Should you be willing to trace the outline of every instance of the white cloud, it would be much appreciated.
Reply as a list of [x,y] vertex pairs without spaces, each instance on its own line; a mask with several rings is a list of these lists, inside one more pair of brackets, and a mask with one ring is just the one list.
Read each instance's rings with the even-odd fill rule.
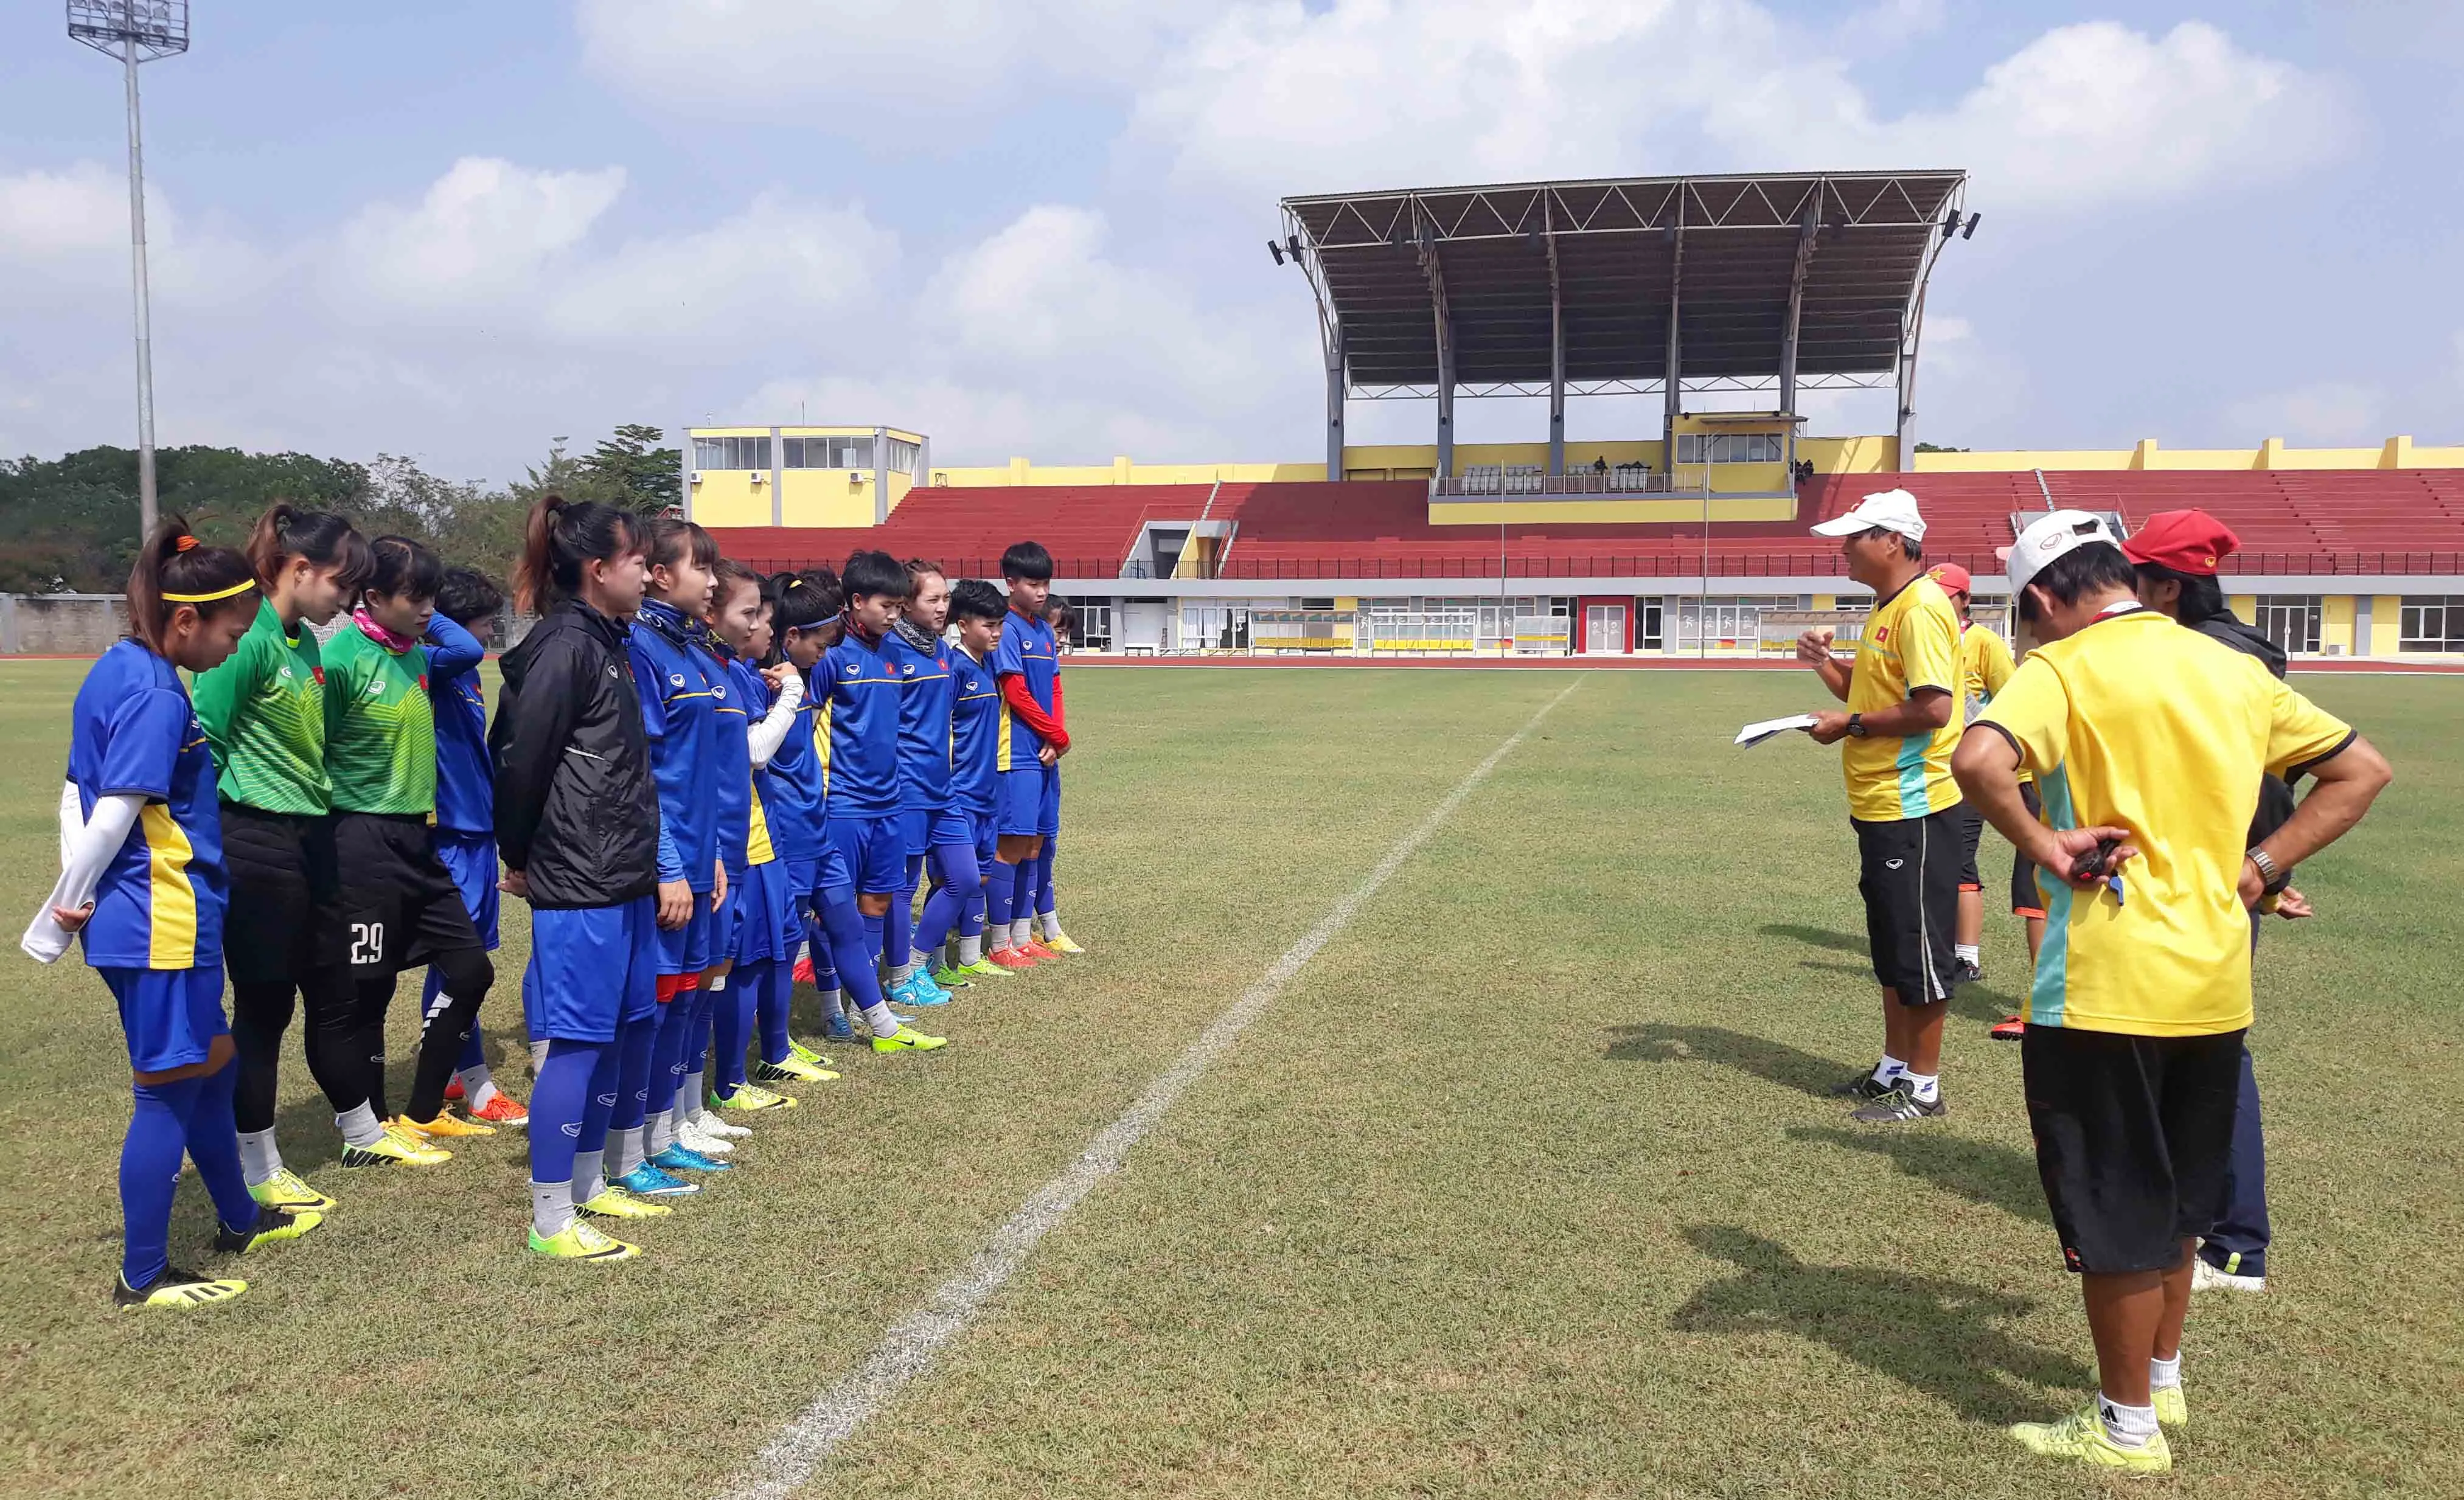
[[558,333],[593,338],[686,338],[740,349],[802,331],[824,332],[814,320],[834,313],[853,314],[875,296],[878,278],[897,257],[896,236],[871,223],[860,207],[826,209],[802,205],[777,192],[760,195],[746,210],[703,231],[673,237],[634,240],[560,281],[544,307],[547,324]]
[[397,305],[471,310],[529,291],[552,261],[578,244],[625,190],[626,171],[619,165],[593,171],[535,170],[496,158],[465,157],[430,185],[415,207],[378,203],[360,211],[340,232],[336,270],[366,294]]
[[[39,304],[60,291],[127,295],[131,267],[128,188],[123,167],[86,160],[54,169],[34,168],[0,177],[0,268],[16,268],[17,276],[0,275],[0,305],[23,297]],[[175,302],[223,298],[253,288],[267,269],[256,253],[240,241],[212,232],[192,231],[185,216],[176,214],[158,185],[148,182],[145,202],[151,285],[156,298]]]
[[2275,435],[2296,445],[2318,446],[2371,445],[2384,440],[2385,392],[2375,386],[2329,381],[2254,397],[2228,405],[2225,414],[2229,430],[2241,435],[2239,442]]
[[[1837,53],[1749,0],[1339,0],[1322,11],[1281,0],[1237,7],[1160,66],[1137,104],[1133,138],[1191,188],[1224,182],[1264,193],[1652,171],[1674,160],[1700,171],[1964,165],[1975,172],[1977,200],[1993,206],[2074,209],[2293,172],[2337,148],[2346,134],[2343,105],[2326,83],[2290,64],[2244,51],[2216,28],[2191,21],[2155,37],[2108,21],[2052,30],[1995,65],[1950,110],[1889,115],[1854,83]],[[1921,25],[1926,7],[1897,8]]]
[[1193,0],[840,0],[825,7],[808,0],[579,0],[575,15],[588,67],[678,114],[706,118],[794,120],[799,125],[847,136],[905,139],[979,118],[1036,90],[1123,86],[1142,74],[1171,36],[1209,11]]

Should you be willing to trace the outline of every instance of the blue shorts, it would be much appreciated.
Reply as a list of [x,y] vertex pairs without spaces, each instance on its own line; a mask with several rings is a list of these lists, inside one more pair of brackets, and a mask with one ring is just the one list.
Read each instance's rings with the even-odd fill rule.
[[657,975],[697,974],[710,967],[721,951],[715,946],[726,931],[721,924],[725,910],[715,911],[710,892],[695,892],[692,899],[692,915],[685,925],[677,929],[655,928],[654,939]]
[[434,830],[433,850],[454,883],[487,951],[495,951],[500,946],[500,894],[498,887],[498,856],[494,834],[448,830],[440,827]]
[[901,812],[900,816],[907,853],[911,857],[923,855],[932,848],[951,845],[973,846],[977,833],[970,816],[955,809],[929,810],[910,809]]
[[999,831],[996,814],[990,807],[977,809],[967,809],[958,814],[970,823],[971,838],[979,869],[988,870],[998,851]]
[[803,936],[792,874],[786,862],[775,860],[751,867],[739,880],[732,876],[731,893],[741,892],[740,900],[731,896],[738,916],[732,957],[737,965],[765,961],[793,961]]
[[133,1071],[159,1072],[207,1062],[211,1040],[230,1031],[222,1002],[224,972],[220,960],[207,966],[183,969],[99,968],[99,972],[117,1002]]
[[533,955],[523,987],[525,1019],[531,1038],[605,1043],[613,1040],[620,1023],[637,1022],[657,1012],[657,955],[656,896],[647,894],[617,906],[533,911]]
[[[870,817],[827,817],[825,833],[854,890],[863,894],[892,894],[905,888],[906,847],[899,814],[891,813]],[[827,889],[831,871],[824,870],[824,889]]]
[[1057,766],[1035,765],[999,773],[998,832],[1002,836],[1035,836],[1058,830],[1059,805],[1059,780]]

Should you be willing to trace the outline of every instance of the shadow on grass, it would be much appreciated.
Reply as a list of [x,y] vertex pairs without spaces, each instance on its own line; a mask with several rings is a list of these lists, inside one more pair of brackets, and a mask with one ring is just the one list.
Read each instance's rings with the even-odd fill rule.
[[1735,1274],[1705,1286],[1670,1317],[1672,1330],[1703,1334],[1789,1333],[1828,1346],[1861,1366],[1939,1398],[1971,1421],[1999,1424],[2042,1413],[2047,1403],[2041,1387],[2072,1392],[2094,1381],[2094,1373],[2076,1359],[2016,1339],[1999,1325],[2035,1311],[2035,1300],[1947,1279],[1878,1267],[1808,1265],[1780,1244],[1730,1225],[1694,1225],[1684,1235],[1702,1255],[1735,1266]]
[[1765,936],[1791,939],[1837,952],[1865,955],[1869,948],[1868,938],[1861,935],[1840,933],[1800,924],[1785,923],[1766,923],[1758,930]]
[[1827,1097],[1853,1074],[1852,1066],[1755,1036],[1722,1027],[1650,1023],[1613,1028],[1619,1038],[1609,1046],[1606,1055],[1611,1060],[1661,1062],[1699,1058],[1733,1068],[1771,1082],[1819,1097]]
[[1806,970],[1839,974],[1872,982],[1872,974],[1870,965],[1842,962],[1835,960],[1807,959],[1798,960],[1798,967]]
[[1988,1206],[1999,1207],[2020,1219],[2036,1224],[2050,1224],[2035,1162],[2029,1155],[2002,1145],[1942,1133],[1932,1129],[1848,1129],[1837,1127],[1790,1126],[1783,1133],[1792,1140],[1861,1152],[1888,1158],[1900,1171]]

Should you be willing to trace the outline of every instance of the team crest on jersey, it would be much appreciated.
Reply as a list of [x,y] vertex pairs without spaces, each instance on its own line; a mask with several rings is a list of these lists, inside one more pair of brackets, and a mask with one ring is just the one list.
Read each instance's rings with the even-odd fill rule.
[[366,691],[366,695],[375,696],[382,696],[384,690],[384,681],[380,678],[374,678],[369,681]]
[[1888,626],[1878,628],[1875,637],[1878,643],[1886,641],[1890,632]]
[[686,684],[686,676],[680,673],[671,674],[671,686],[682,687]]

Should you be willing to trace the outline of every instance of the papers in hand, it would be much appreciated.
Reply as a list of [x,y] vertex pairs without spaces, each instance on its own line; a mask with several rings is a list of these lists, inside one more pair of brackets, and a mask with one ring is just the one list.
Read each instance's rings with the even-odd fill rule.
[[1790,731],[1809,730],[1815,722],[1815,716],[1808,714],[1801,714],[1748,724],[1739,731],[1734,743],[1739,746],[1750,746]]

